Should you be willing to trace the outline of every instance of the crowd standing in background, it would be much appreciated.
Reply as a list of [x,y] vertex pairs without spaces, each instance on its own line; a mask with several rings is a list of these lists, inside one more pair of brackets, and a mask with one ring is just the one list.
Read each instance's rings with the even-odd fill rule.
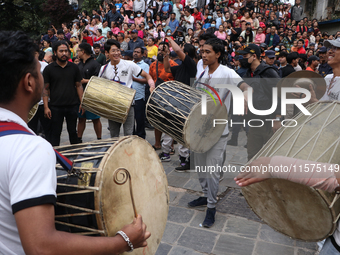
[[[39,45],[39,60],[45,63],[43,73],[45,81],[45,92],[40,107],[40,119],[43,111],[50,124],[43,122],[43,132],[47,140],[54,145],[59,145],[62,124],[65,116],[71,144],[81,142],[87,119],[92,120],[97,138],[101,139],[102,125],[99,116],[84,110],[79,106],[84,89],[92,75],[106,78],[136,90],[133,106],[130,110],[127,121],[124,125],[124,135],[135,134],[145,139],[145,128],[153,128],[147,121],[145,115],[145,105],[153,89],[162,82],[176,80],[191,87],[194,80],[206,79],[214,87],[211,77],[228,79],[233,76],[236,87],[235,79],[247,78],[245,88],[252,87],[254,91],[254,107],[259,106],[269,109],[272,104],[271,88],[276,86],[278,80],[296,71],[305,70],[318,73],[324,77],[334,72],[327,62],[331,58],[328,51],[333,49],[324,46],[325,40],[338,40],[340,45],[340,31],[334,34],[329,34],[325,31],[320,31],[317,20],[304,17],[300,0],[296,0],[293,6],[289,3],[274,4],[270,2],[247,0],[162,0],[138,0],[114,1],[106,0],[90,13],[83,11],[70,24],[64,23],[57,30],[53,25],[41,38]],[[218,183],[222,176],[217,175],[210,179],[203,176],[200,180],[205,197],[189,202],[190,207],[208,205],[209,209],[203,226],[211,227],[215,220]],[[262,117],[278,120],[271,127],[270,122],[260,128],[245,127],[248,137],[248,160],[253,157],[280,126],[281,117],[278,111],[271,115]],[[212,160],[223,164],[226,145],[236,146],[240,127],[232,127],[231,138],[227,141],[228,129],[226,129],[219,141],[209,152],[195,159],[195,163],[206,164]],[[156,129],[154,150],[162,150],[159,156],[162,161],[171,161],[171,155],[175,153],[173,139],[162,132]],[[179,146],[180,166],[175,169],[181,172],[190,171],[190,160],[188,147]],[[119,136],[121,124],[109,120],[109,129],[112,138]],[[225,103],[229,111],[231,95],[221,93],[227,98]],[[242,122],[244,117],[232,115],[233,121]],[[34,132],[41,132],[35,123]]]

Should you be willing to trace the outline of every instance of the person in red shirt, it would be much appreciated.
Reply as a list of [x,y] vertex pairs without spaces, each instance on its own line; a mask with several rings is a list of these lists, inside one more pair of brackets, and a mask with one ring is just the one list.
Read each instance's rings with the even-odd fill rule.
[[89,33],[88,30],[84,30],[82,34],[81,42],[82,40],[86,40],[88,44],[89,43],[92,47],[93,45],[93,39],[90,35],[89,37]]
[[200,13],[197,7],[196,8],[195,6],[194,11],[192,15],[194,18],[194,23],[196,24],[197,21],[202,21],[202,18],[203,16],[201,12]]
[[310,71],[317,72],[317,68],[319,64],[319,59],[320,61],[319,57],[318,57],[314,55],[310,57],[309,57],[307,61],[308,61],[308,68],[307,66],[306,71]]
[[303,46],[304,46],[305,41],[303,39],[299,39],[298,41],[297,52],[300,54],[306,54],[306,51]]

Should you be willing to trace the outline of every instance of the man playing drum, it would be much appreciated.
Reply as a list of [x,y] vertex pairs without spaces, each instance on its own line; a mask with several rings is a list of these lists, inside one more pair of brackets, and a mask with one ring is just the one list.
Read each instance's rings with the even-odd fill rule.
[[[263,181],[269,178],[276,178],[285,179],[312,187],[330,192],[339,191],[340,175],[340,171],[333,171],[330,169],[338,169],[336,165],[297,159],[279,156],[275,156],[273,157],[262,157],[253,161],[249,166],[264,167],[285,166],[289,168],[289,172],[282,172],[264,173],[261,171],[254,173],[240,173],[235,179],[237,184],[242,187]],[[329,50],[329,64],[333,69],[333,74],[330,74],[325,77],[327,85],[326,94],[319,100],[339,100],[340,88],[340,39],[328,40],[324,44]],[[328,237],[319,254],[320,255],[340,255],[340,224],[338,220],[337,224],[337,228],[332,236]],[[293,166],[297,167],[306,165],[307,164],[313,164],[318,165],[322,169],[326,169],[329,171],[311,171],[302,173],[298,171],[293,171]],[[314,92],[311,86],[310,86],[312,98],[310,102],[316,102],[317,100]]]
[[[99,75],[99,77],[105,78],[111,80],[131,89],[133,80],[133,75],[138,76],[140,75],[146,79],[150,87],[150,92],[155,88],[155,84],[151,76],[140,68],[139,66],[132,61],[129,61],[121,59],[120,43],[117,41],[112,39],[108,39],[104,46],[105,52],[109,55],[110,61],[109,63],[101,68]],[[133,134],[134,124],[135,119],[134,116],[134,110],[130,109],[126,121],[123,125],[124,131],[125,136]],[[109,124],[110,132],[111,137],[119,137],[121,123],[109,120]]]
[[[214,87],[229,111],[230,105],[230,91],[225,88],[215,88],[215,85],[230,84],[240,87],[242,91],[246,91],[249,87],[239,76],[234,70],[220,64],[222,60],[225,51],[223,43],[221,40],[216,38],[217,39],[208,39],[205,43],[202,49],[202,54],[203,64],[207,66],[200,75],[197,81],[197,86],[208,90],[210,86]],[[206,205],[208,207],[203,225],[205,227],[211,227],[215,221],[217,199],[217,195],[221,173],[217,171],[212,172],[206,171],[198,171],[199,180],[205,197],[201,197],[188,203],[189,207],[203,206]],[[215,145],[211,149],[204,153],[195,153],[194,157],[195,167],[206,168],[213,166],[218,166],[222,167],[224,162],[227,142],[227,138],[229,131],[227,125],[221,137]]]
[[55,219],[54,206],[56,202],[56,155],[52,147],[48,142],[34,134],[28,127],[26,122],[30,109],[40,100],[44,83],[40,70],[40,65],[34,56],[34,45],[24,33],[20,32],[2,31],[0,35],[0,74],[2,78],[0,85],[1,90],[0,99],[0,151],[1,155],[0,162],[0,211],[0,250],[2,254],[103,254],[120,254],[134,248],[145,247],[150,234],[143,223],[140,215],[129,225],[122,228],[122,232],[113,237],[89,237],[62,232],[55,230]]

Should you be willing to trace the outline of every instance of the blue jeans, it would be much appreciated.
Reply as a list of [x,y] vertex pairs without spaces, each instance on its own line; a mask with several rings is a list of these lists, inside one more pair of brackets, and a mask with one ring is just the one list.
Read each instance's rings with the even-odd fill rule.
[[330,238],[327,238],[319,254],[320,255],[340,255],[340,252],[336,249],[332,243]]

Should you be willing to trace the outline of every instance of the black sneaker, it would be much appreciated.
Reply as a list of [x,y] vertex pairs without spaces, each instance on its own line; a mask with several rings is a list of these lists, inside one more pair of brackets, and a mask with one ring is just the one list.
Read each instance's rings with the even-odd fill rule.
[[208,228],[212,227],[215,221],[216,208],[208,208],[206,212],[206,216],[204,221],[202,225],[204,225],[202,226]]
[[162,162],[167,162],[171,161],[170,155],[166,153],[162,152],[159,154],[159,158],[160,158]]
[[188,203],[189,208],[190,207],[194,207],[205,206],[207,205],[207,197],[199,197],[199,198]]
[[178,172],[188,172],[186,171],[190,170],[190,164],[187,162],[183,162],[185,163],[181,163],[181,166],[175,168],[175,171]]

